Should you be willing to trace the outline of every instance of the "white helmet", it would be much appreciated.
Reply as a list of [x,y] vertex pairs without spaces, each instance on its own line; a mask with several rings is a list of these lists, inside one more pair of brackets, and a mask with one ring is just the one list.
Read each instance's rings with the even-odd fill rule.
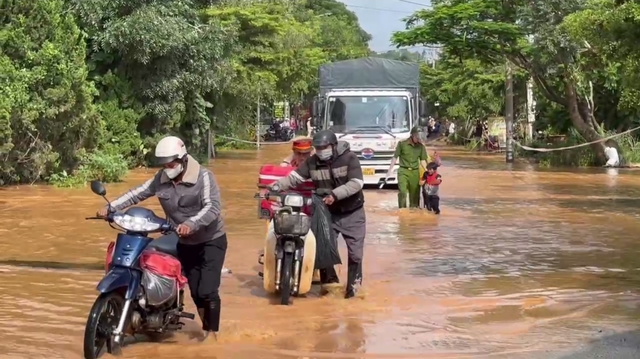
[[177,159],[181,159],[185,157],[187,153],[186,147],[184,143],[180,138],[173,136],[168,136],[161,139],[156,146],[155,151],[155,156],[157,160],[158,164],[164,165],[169,163]]

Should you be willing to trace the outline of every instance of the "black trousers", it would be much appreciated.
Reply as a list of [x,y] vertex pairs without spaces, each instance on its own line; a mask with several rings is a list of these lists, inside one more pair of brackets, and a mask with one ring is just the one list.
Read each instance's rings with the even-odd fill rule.
[[440,199],[438,195],[428,195],[424,194],[424,200],[425,208],[430,211],[432,211],[438,214],[440,213],[439,202],[440,204]]
[[190,291],[194,302],[198,310],[203,310],[204,314],[202,318],[204,330],[217,332],[219,330],[221,306],[221,300],[219,294],[219,289],[221,281],[221,274],[226,254],[227,246],[227,236],[225,235],[203,243],[192,245],[178,243],[177,247],[178,257],[181,263],[188,281]]

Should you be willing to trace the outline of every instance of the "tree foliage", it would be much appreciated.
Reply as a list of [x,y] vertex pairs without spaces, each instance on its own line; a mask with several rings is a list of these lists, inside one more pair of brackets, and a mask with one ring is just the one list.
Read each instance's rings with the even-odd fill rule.
[[469,59],[461,62],[455,59],[444,57],[434,69],[428,65],[422,66],[421,86],[427,99],[435,99],[438,103],[439,112],[447,117],[460,119],[469,124],[473,120],[499,114],[503,108],[504,100],[503,92],[504,84],[504,66],[497,65],[492,67],[487,66],[478,60]]
[[[633,41],[637,28],[635,13],[637,5],[631,1],[619,6],[615,0],[567,0],[533,1],[511,0],[502,1],[486,0],[452,0],[448,1],[433,1],[433,8],[419,11],[407,19],[407,30],[394,34],[393,41],[400,46],[431,44],[440,44],[448,58],[458,60],[459,70],[472,61],[490,71],[509,62],[533,81],[542,106],[547,114],[560,113],[555,123],[553,119],[545,119],[549,125],[568,129],[575,128],[586,141],[599,140],[605,131],[626,129],[635,122],[638,107],[635,100],[637,91],[637,45]],[[602,161],[602,145],[592,147]],[[515,87],[521,94],[525,85],[521,82]],[[559,125],[566,124],[565,118],[571,122],[569,127]],[[468,76],[461,71],[460,76]]]
[[60,167],[70,168],[76,166],[79,160],[78,151],[83,148],[93,148],[96,144],[99,119],[92,101],[96,91],[92,83],[87,80],[88,69],[85,63],[86,47],[80,30],[76,24],[72,15],[64,11],[63,2],[56,0],[44,1],[21,1],[3,2],[5,7],[0,14],[0,86],[2,93],[0,97],[0,184],[12,182],[30,182],[38,179],[53,168]]
[[2,3],[0,37],[0,158],[0,184],[30,182],[48,178],[57,182],[70,182],[73,174],[80,175],[79,183],[92,176],[112,180],[120,178],[122,166],[142,165],[159,136],[174,134],[183,137],[194,155],[207,154],[208,131],[248,139],[258,100],[265,103],[283,100],[296,101],[314,96],[318,66],[322,63],[367,55],[370,36],[361,29],[354,14],[336,0],[276,0],[267,2],[248,0],[213,1],[209,0],[145,0],[117,1],[83,0],[10,0]]

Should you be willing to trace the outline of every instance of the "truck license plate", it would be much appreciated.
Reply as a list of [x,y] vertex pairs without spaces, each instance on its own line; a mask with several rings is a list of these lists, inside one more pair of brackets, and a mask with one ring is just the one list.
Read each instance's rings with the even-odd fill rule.
[[363,175],[367,176],[371,176],[375,175],[375,169],[373,168],[363,168]]

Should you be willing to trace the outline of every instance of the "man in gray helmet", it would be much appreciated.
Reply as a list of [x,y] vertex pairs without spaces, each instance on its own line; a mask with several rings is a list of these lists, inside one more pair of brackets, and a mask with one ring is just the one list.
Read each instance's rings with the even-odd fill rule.
[[[272,191],[282,191],[298,185],[308,179],[312,180],[318,193],[328,193],[323,200],[332,215],[332,228],[336,236],[341,233],[348,247],[348,280],[345,298],[350,298],[355,296],[362,281],[362,266],[364,243],[366,232],[366,218],[364,208],[364,196],[362,190],[364,183],[361,165],[356,155],[350,151],[349,143],[338,140],[334,132],[328,130],[324,130],[314,134],[312,142],[316,152],[286,177],[269,186]],[[338,278],[334,268],[321,269],[321,280],[323,284],[338,283]]]

